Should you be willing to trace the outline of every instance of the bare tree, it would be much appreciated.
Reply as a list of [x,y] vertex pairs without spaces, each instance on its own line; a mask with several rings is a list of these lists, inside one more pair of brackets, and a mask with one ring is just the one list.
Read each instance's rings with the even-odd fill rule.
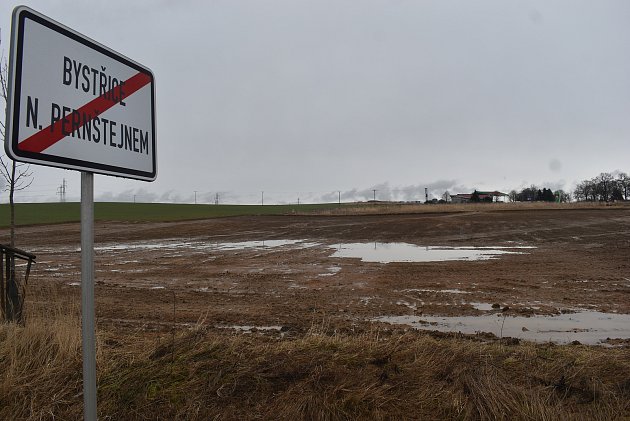
[[596,190],[600,200],[607,202],[610,200],[612,193],[614,181],[613,175],[609,173],[602,173],[593,180],[596,186]]
[[577,184],[573,193],[573,196],[578,202],[583,200],[587,200],[586,194],[586,190],[585,181],[582,181]]
[[[10,246],[15,248],[15,210],[14,195],[16,191],[20,191],[29,187],[33,181],[32,174],[29,164],[18,163],[6,156],[0,156],[0,179],[4,183],[3,191],[9,192],[10,216]],[[0,96],[4,102],[5,106],[5,116],[8,103],[8,64],[3,53],[0,57]],[[5,136],[7,135],[5,121],[0,121],[0,136],[2,140],[6,142]]]
[[515,190],[511,190],[508,195],[510,202],[516,202],[518,197],[518,192]]
[[598,199],[598,188],[595,179],[590,179],[592,180],[585,180],[584,184],[585,190],[586,201],[597,201]]
[[616,183],[617,182],[619,188],[623,194],[623,200],[628,200],[628,196],[630,192],[630,180],[629,175],[623,172],[619,172],[617,175]]

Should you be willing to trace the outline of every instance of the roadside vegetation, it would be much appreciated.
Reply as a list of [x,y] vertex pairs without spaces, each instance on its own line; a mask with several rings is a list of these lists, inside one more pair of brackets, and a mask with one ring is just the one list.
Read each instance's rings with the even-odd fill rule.
[[[196,326],[158,333],[135,328],[100,327],[97,350],[99,419],[168,419],[172,420],[219,419],[444,419],[481,420],[514,419],[570,419],[609,420],[627,417],[630,413],[630,356],[627,349],[523,343],[487,338],[427,334],[413,331],[390,330],[376,324],[354,333],[340,333],[329,328],[324,320],[315,320],[308,332],[269,336],[258,333],[247,335],[219,331],[200,321]],[[57,291],[38,291],[33,298],[26,325],[0,324],[0,419],[78,419],[82,418],[80,324],[78,304]]]

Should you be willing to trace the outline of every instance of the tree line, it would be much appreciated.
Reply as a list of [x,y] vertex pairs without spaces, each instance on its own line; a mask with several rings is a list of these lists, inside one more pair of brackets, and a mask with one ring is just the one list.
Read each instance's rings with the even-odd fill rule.
[[515,190],[510,191],[508,195],[510,201],[515,202],[545,201],[546,202],[567,202],[571,201],[571,194],[561,189],[554,191],[547,188],[540,188],[535,185],[532,185],[523,189],[519,193]]
[[534,185],[525,188],[520,191],[512,190],[508,195],[510,201],[515,202],[543,201],[554,202],[587,201],[602,201],[607,202],[628,200],[630,193],[630,177],[625,172],[616,172],[612,173],[603,173],[593,178],[579,182],[572,193],[566,192],[560,189],[555,191],[545,188],[540,188]]
[[603,173],[589,180],[584,180],[578,183],[573,193],[575,201],[602,201],[606,202],[615,201],[628,200],[628,195],[630,191],[630,178],[626,173],[620,172],[615,173]]

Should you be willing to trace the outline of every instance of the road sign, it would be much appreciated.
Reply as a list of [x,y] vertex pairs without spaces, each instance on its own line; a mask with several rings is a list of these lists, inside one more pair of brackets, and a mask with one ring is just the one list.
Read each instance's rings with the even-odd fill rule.
[[10,58],[9,97],[5,150],[10,157],[18,161],[150,181],[155,180],[157,171],[154,76],[149,69],[126,57],[29,8],[20,5],[13,12]]
[[96,353],[94,295],[94,228],[93,172],[149,181],[156,179],[156,134],[154,77],[149,69],[27,7],[19,6],[13,12],[9,69],[9,81],[5,149],[10,158],[20,161],[81,171],[81,264],[83,379],[84,420],[97,420]]

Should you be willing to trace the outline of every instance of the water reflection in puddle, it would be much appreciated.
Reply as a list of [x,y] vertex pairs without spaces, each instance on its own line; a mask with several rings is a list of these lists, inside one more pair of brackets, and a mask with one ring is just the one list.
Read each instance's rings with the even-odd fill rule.
[[347,243],[336,246],[336,250],[332,257],[351,258],[358,258],[366,262],[384,263],[399,262],[432,262],[461,260],[470,261],[494,259],[507,254],[523,254],[523,251],[513,251],[517,249],[531,249],[536,247],[522,246],[498,247],[457,247],[435,246],[419,246],[407,243]]
[[576,313],[564,314],[553,316],[534,316],[530,317],[514,316],[506,316],[494,314],[479,316],[383,316],[372,320],[398,325],[408,325],[416,329],[425,330],[434,330],[442,332],[460,332],[466,334],[474,334],[482,332],[491,333],[499,337],[510,337],[537,342],[552,342],[560,344],[566,344],[575,341],[591,345],[600,344],[608,339],[623,339],[630,338],[630,315],[585,311]]

